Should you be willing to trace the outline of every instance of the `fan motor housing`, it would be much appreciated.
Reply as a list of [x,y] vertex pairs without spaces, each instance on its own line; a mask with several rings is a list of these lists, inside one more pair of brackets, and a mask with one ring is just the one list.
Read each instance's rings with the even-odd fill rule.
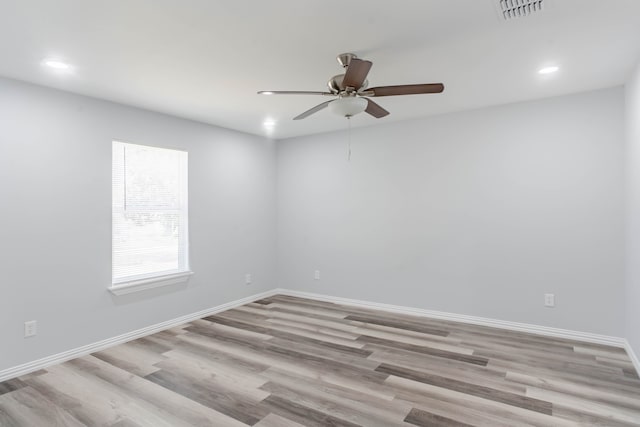
[[344,74],[339,74],[341,75],[336,75],[331,78],[327,83],[327,85],[329,89],[332,93],[336,93],[336,94],[344,90],[342,83],[344,76]]
[[[327,86],[330,91],[335,94],[338,94],[345,91],[346,89],[343,84],[343,81],[345,74],[334,75],[327,83]],[[368,80],[365,80],[359,90],[361,91],[367,88],[368,84]]]

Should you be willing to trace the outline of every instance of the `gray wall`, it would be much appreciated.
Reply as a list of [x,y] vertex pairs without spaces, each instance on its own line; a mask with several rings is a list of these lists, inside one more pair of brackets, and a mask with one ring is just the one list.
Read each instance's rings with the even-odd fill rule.
[[627,166],[626,170],[627,206],[627,248],[626,277],[627,281],[626,296],[626,337],[629,341],[636,355],[640,358],[640,64],[634,72],[626,86],[625,101],[625,118],[627,142],[626,151]]
[[[275,144],[265,139],[110,103],[7,80],[0,78],[0,266],[1,282],[0,307],[0,370],[214,306],[275,287]],[[191,268],[195,273],[187,286],[170,287],[115,298],[107,290],[111,280],[111,145],[113,140],[184,149],[189,152],[189,179]],[[23,338],[23,321],[38,320],[38,336],[27,339]],[[253,273],[254,284],[244,285],[244,273]]]
[[[623,222],[623,89],[617,88],[353,130],[352,135],[352,159],[347,162],[348,134],[341,132],[286,140],[278,143],[278,279],[282,287],[331,295],[619,336],[624,334]],[[556,308],[543,307],[543,293],[556,293]],[[313,278],[315,269],[322,271],[320,281]]]

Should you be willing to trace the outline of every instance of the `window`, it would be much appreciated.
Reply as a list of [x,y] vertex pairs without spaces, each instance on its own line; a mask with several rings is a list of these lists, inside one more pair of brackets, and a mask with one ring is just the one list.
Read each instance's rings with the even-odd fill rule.
[[185,281],[189,275],[188,254],[187,152],[113,141],[112,195],[112,285],[109,290],[117,294]]

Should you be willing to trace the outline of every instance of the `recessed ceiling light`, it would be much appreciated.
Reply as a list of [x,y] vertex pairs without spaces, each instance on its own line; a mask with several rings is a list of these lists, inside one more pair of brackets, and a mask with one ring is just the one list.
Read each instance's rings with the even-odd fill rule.
[[44,65],[50,68],[58,70],[69,70],[71,69],[71,65],[65,62],[55,59],[45,59],[43,62]]
[[268,119],[263,122],[263,126],[268,128],[273,127],[277,124],[276,123],[274,120]]
[[259,92],[258,93],[258,94],[265,95],[272,95],[275,93],[272,91],[261,91]]
[[537,72],[540,74],[551,74],[556,72],[560,69],[559,68],[558,66],[549,66],[547,67],[542,68]]

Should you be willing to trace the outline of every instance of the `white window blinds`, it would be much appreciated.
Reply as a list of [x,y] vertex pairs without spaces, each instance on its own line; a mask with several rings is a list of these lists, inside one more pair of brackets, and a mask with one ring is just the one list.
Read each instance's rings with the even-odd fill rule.
[[188,263],[187,152],[125,143],[113,141],[112,197],[112,280],[114,284],[189,271]]

